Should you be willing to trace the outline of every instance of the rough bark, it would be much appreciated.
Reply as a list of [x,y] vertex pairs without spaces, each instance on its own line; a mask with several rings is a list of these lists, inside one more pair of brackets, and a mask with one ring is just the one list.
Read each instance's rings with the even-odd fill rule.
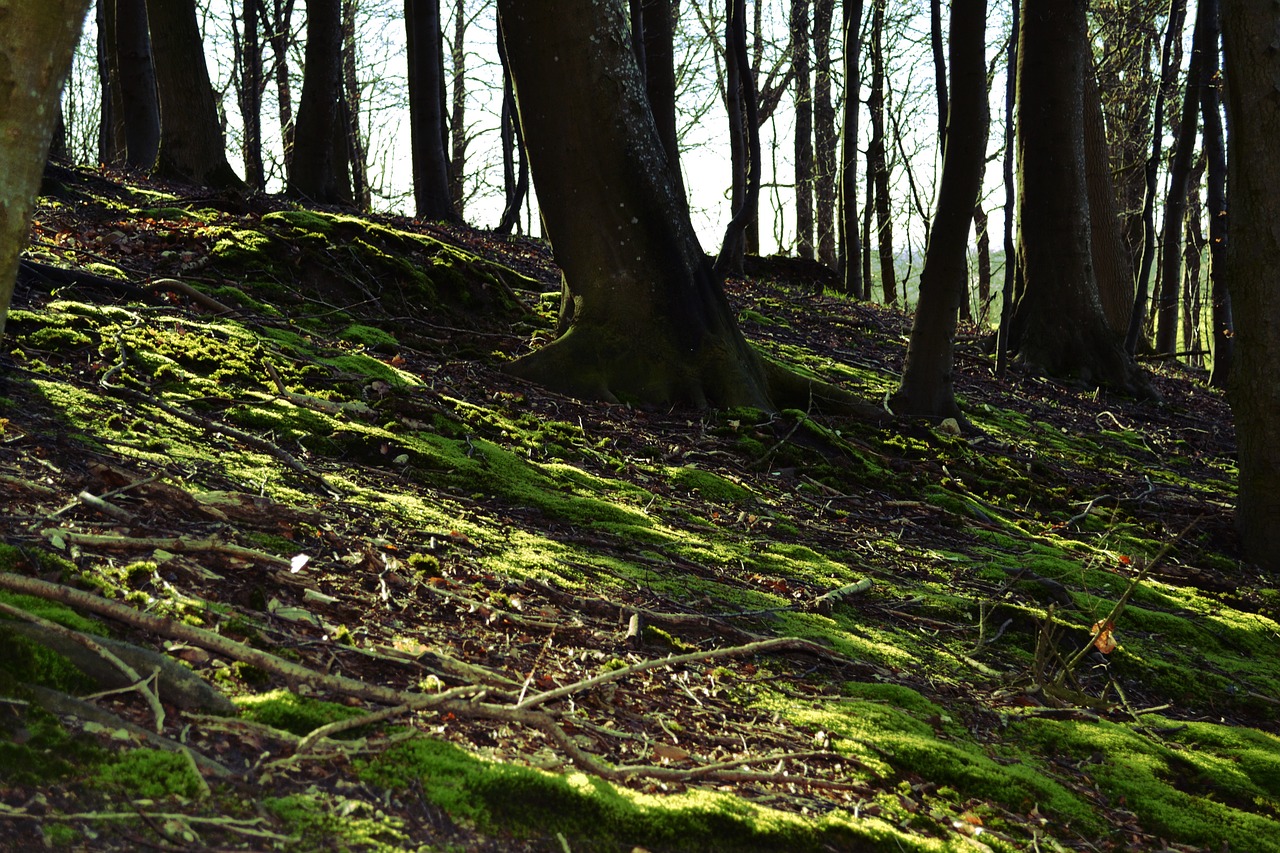
[[1236,346],[1228,393],[1236,421],[1239,475],[1237,523],[1246,559],[1271,572],[1280,570],[1280,422],[1275,415],[1280,409],[1280,255],[1280,137],[1280,104],[1275,85],[1280,76],[1280,54],[1275,47],[1280,28],[1280,9],[1275,4],[1245,0],[1226,0],[1222,6],[1222,29],[1227,86],[1228,146],[1228,185],[1231,189],[1231,233],[1226,252],[1226,273],[1236,314]]
[[888,406],[898,415],[936,419],[963,418],[955,398],[953,344],[958,314],[967,292],[967,248],[969,232],[981,186],[989,124],[985,56],[985,0],[968,0],[960,10],[953,4],[949,30],[949,55],[951,70],[951,95],[938,200],[919,286],[919,297],[901,381]]
[[442,38],[439,0],[405,0],[405,16],[408,50],[408,81],[414,190],[417,216],[424,219],[449,220],[456,218],[449,186],[449,167],[445,144],[444,104],[441,95],[443,88]]
[[304,81],[298,109],[294,150],[287,181],[287,194],[313,203],[351,205],[353,201],[350,174],[350,154],[347,142],[347,127],[342,88],[342,43],[341,0],[307,0],[307,34]]
[[21,251],[27,240],[37,192],[58,114],[58,100],[89,4],[87,0],[0,0],[0,335],[3,335],[5,319],[12,294]]
[[451,46],[451,109],[449,125],[451,146],[449,160],[450,193],[455,213],[460,219],[465,215],[465,179],[469,139],[466,126],[466,61],[465,38],[467,23],[465,0],[455,0],[453,42]]
[[242,188],[244,184],[227,162],[224,137],[207,68],[194,0],[147,0],[146,7],[150,28],[161,121],[161,136],[155,171],[159,176],[213,188]]
[[1091,387],[1101,385],[1140,396],[1155,396],[1144,375],[1108,327],[1100,304],[1092,259],[1083,126],[1086,52],[1085,0],[1024,0],[1018,56],[1016,129],[1019,179],[1018,218],[1024,285],[1012,310],[1010,342],[1025,362],[1049,374]]
[[857,201],[858,139],[860,113],[861,63],[861,44],[862,0],[847,0],[844,4],[844,56],[843,69],[845,85],[841,139],[839,185],[841,239],[839,265],[842,275],[842,292],[852,296],[863,297],[862,258],[864,246],[861,236]]
[[341,90],[342,94],[340,113],[343,119],[345,140],[345,151],[342,139],[335,139],[334,157],[341,157],[345,152],[350,168],[350,183],[352,200],[356,207],[363,212],[370,212],[372,205],[372,192],[369,184],[365,135],[361,127],[360,118],[362,109],[361,88],[356,65],[357,53],[357,0],[342,0]]
[[556,341],[510,365],[515,374],[577,396],[658,404],[774,407],[784,375],[765,364],[744,341],[721,287],[697,240],[672,178],[630,43],[625,5],[595,0],[499,0],[499,11],[523,130],[546,229],[563,276],[562,334]]

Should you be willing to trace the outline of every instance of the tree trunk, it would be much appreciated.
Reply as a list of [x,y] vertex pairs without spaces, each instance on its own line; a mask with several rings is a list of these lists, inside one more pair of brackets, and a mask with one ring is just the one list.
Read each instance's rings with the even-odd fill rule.
[[[271,15],[267,15],[265,7],[259,8],[260,16],[270,24],[266,36],[275,58],[273,73],[275,79],[283,150],[283,164],[286,175],[290,172],[294,147],[295,131],[288,59],[291,40],[293,0],[274,0]],[[249,0],[255,3],[261,3],[265,0]]]
[[1157,328],[1155,350],[1157,354],[1170,355],[1176,351],[1178,322],[1178,293],[1182,278],[1182,251],[1181,240],[1186,212],[1188,186],[1197,132],[1198,98],[1205,41],[1208,36],[1205,19],[1205,7],[1201,4],[1197,10],[1192,49],[1179,126],[1169,170],[1169,182],[1163,221],[1161,285],[1156,305]]
[[1004,120],[1004,154],[1002,160],[1002,174],[1005,199],[1003,210],[1003,243],[1005,263],[1001,292],[999,323],[996,339],[996,375],[1002,379],[1006,374],[1011,346],[1010,340],[1012,308],[1018,271],[1020,264],[1014,239],[1013,223],[1016,211],[1016,189],[1014,178],[1016,151],[1015,120],[1014,110],[1016,99],[1018,46],[1021,36],[1021,0],[1011,0],[1011,33],[1006,49],[1006,82]]
[[452,73],[451,78],[450,150],[449,169],[450,193],[455,214],[461,219],[465,216],[465,183],[468,143],[466,123],[466,62],[465,39],[467,21],[465,0],[456,0],[454,12],[454,34],[451,52]]
[[874,199],[877,224],[877,245],[882,288],[885,305],[897,305],[897,292],[889,192],[889,175],[886,156],[884,103],[885,83],[885,68],[883,52],[883,35],[886,0],[873,0],[872,39],[872,76],[869,108],[872,128],[868,151],[870,179],[874,184]]
[[[341,112],[344,118],[345,150],[349,157],[351,192],[353,202],[360,211],[368,213],[372,208],[372,198],[366,163],[366,144],[360,121],[361,113],[361,90],[357,72],[356,0],[342,0],[342,14],[341,89],[343,93]],[[335,156],[343,156],[342,140],[335,140]]]
[[967,247],[970,228],[981,187],[989,123],[985,57],[985,0],[969,0],[959,15],[953,5],[949,29],[949,47],[951,71],[951,99],[947,123],[946,144],[937,205],[919,285],[919,297],[901,381],[888,406],[897,414],[912,417],[963,419],[955,398],[953,345],[958,313],[967,292]]
[[1176,77],[1177,67],[1173,62],[1174,43],[1180,37],[1185,16],[1185,0],[1171,0],[1161,64],[1161,84],[1156,96],[1153,116],[1152,149],[1145,168],[1146,187],[1142,217],[1144,238],[1140,263],[1136,282],[1134,303],[1125,340],[1125,350],[1132,354],[1136,352],[1142,335],[1142,327],[1145,322],[1150,290],[1150,279],[1156,251],[1155,238],[1154,209],[1158,174],[1164,128],[1164,112],[1165,94]]
[[502,30],[497,27],[497,49],[502,69],[503,89],[500,123],[500,138],[503,155],[504,192],[505,200],[504,210],[499,223],[494,230],[499,235],[509,235],[518,223],[519,213],[528,192],[528,163],[517,118],[515,101]]
[[715,275],[720,278],[730,274],[741,274],[746,246],[746,228],[757,218],[761,176],[761,152],[756,91],[747,56],[744,0],[729,0],[726,22],[726,95],[730,106],[731,140],[734,157],[741,160],[741,172],[735,161],[732,193],[734,208],[731,220],[726,227],[721,249],[715,264]]
[[813,99],[814,108],[815,192],[817,243],[817,256],[822,263],[834,269],[838,264],[836,233],[836,204],[837,152],[836,113],[832,98],[832,71],[830,51],[830,39],[834,15],[834,0],[814,0],[814,40],[815,84]]
[[161,136],[155,170],[158,176],[214,188],[243,188],[244,184],[229,165],[213,90],[207,70],[194,0],[147,0],[146,7],[150,28],[161,120]]
[[[948,106],[947,73],[942,34],[941,0],[929,0],[930,10],[930,42],[934,68],[939,150],[945,156],[947,140]],[[963,14],[968,14],[968,8],[961,10]]]
[[349,169],[350,159],[342,87],[342,45],[341,0],[307,0],[307,37],[304,78],[297,119],[294,153],[289,172],[287,186],[288,194],[314,203],[352,205],[353,201]]
[[261,114],[264,86],[263,52],[258,0],[243,0],[241,8],[243,30],[241,60],[240,106],[244,129],[244,146],[243,155],[247,184],[252,190],[263,191],[266,183],[263,159]]
[[857,200],[858,140],[861,76],[860,77],[862,0],[845,0],[843,28],[844,38],[844,57],[843,68],[845,87],[841,140],[839,186],[841,239],[839,265],[842,275],[842,293],[861,298],[863,291],[862,268],[863,243],[860,236]]
[[445,122],[441,93],[443,85],[442,38],[439,0],[405,0],[405,16],[408,46],[408,82],[414,191],[417,217],[425,219],[452,220],[456,218],[449,186],[449,166],[445,146]]
[[89,4],[87,0],[9,0],[1,9],[4,25],[0,27],[0,337],[3,333],[6,315],[13,291],[21,251],[27,242],[35,201],[58,111],[57,104]]
[[796,203],[797,253],[804,258],[814,258],[813,182],[814,176],[813,124],[813,102],[811,85],[809,0],[791,0],[790,31],[794,72],[795,99],[794,172]]
[[[1202,365],[1200,332],[1202,319],[1202,266],[1201,259],[1208,242],[1202,231],[1203,208],[1200,189],[1205,174],[1206,162],[1203,152],[1197,159],[1188,184],[1187,209],[1183,239],[1183,286],[1182,301],[1184,306],[1181,329],[1184,348],[1190,352],[1188,357],[1191,364]],[[1196,80],[1189,94],[1198,111],[1200,80]]]
[[556,341],[510,365],[515,374],[578,396],[659,404],[774,407],[782,374],[768,367],[747,344],[696,237],[667,162],[629,40],[627,16],[623,3],[594,0],[500,0],[499,9],[522,125],[546,229],[563,276],[562,334]]
[[98,51],[97,66],[100,89],[100,119],[98,141],[98,161],[104,164],[116,164],[125,158],[127,145],[124,128],[124,114],[120,86],[119,51],[116,39],[116,0],[97,0],[96,7],[97,42]]
[[[973,219],[976,241],[977,271],[978,322],[985,326],[988,321],[990,308],[992,278],[989,224],[989,218],[980,201],[974,206]],[[962,304],[961,313],[962,319],[972,319],[970,306]]]
[[1234,355],[1234,324],[1231,297],[1227,282],[1228,216],[1226,202],[1226,188],[1228,173],[1223,129],[1220,111],[1221,103],[1218,47],[1221,35],[1218,21],[1220,8],[1218,0],[1201,0],[1208,8],[1208,24],[1212,29],[1207,39],[1209,46],[1205,52],[1202,73],[1201,101],[1206,167],[1206,205],[1209,216],[1210,289],[1213,359],[1209,384],[1222,389],[1227,387]]
[[1280,14],[1274,4],[1237,0],[1223,2],[1222,28],[1227,85],[1228,145],[1228,185],[1231,189],[1231,234],[1227,246],[1226,271],[1234,307],[1238,310],[1236,351],[1230,379],[1229,396],[1236,422],[1239,474],[1237,521],[1245,558],[1268,572],[1280,571],[1280,423],[1275,415],[1280,409],[1280,237],[1280,135],[1280,102],[1276,97],[1275,81],[1280,78],[1280,53],[1275,48],[1276,33],[1280,28]]
[[1100,301],[1109,327],[1120,336],[1126,333],[1134,298],[1134,276],[1131,258],[1123,237],[1121,219],[1117,209],[1116,194],[1110,171],[1111,158],[1106,133],[1104,114],[1091,55],[1087,54],[1085,67],[1084,116],[1086,175],[1090,216],[1090,232],[1091,248]]
[[115,31],[119,76],[120,98],[125,138],[126,159],[130,166],[148,169],[156,162],[160,141],[160,117],[145,0],[115,0]]
[[1135,395],[1155,396],[1147,380],[1107,325],[1099,300],[1092,259],[1083,126],[1085,77],[1086,0],[1024,0],[1018,54],[1017,145],[1020,193],[1018,203],[1020,254],[1025,281],[1011,317],[1011,343],[1026,363],[1057,377],[1072,379],[1088,387],[1104,385]]
[[643,0],[642,13],[644,53],[645,57],[644,68],[647,95],[662,142],[681,196],[685,198],[685,190],[679,162],[678,125],[676,114],[676,84],[674,43],[678,0]]

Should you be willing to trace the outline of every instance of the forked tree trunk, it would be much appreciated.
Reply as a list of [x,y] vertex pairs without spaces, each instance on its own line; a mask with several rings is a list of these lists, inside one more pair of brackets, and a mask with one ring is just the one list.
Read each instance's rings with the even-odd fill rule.
[[1280,268],[1280,236],[1275,228],[1280,219],[1280,110],[1274,82],[1280,78],[1280,54],[1274,47],[1280,16],[1274,4],[1239,0],[1228,0],[1223,5],[1222,27],[1227,85],[1228,155],[1231,219],[1226,271],[1236,315],[1237,340],[1229,393],[1237,430],[1239,477],[1237,522],[1246,558],[1267,571],[1280,571],[1280,422],[1275,415],[1280,409]]
[[747,344],[696,237],[681,199],[647,102],[643,80],[632,51],[625,5],[615,0],[499,0],[499,10],[520,116],[545,227],[563,276],[562,333],[556,341],[510,365],[515,374],[577,396],[662,404],[772,407],[783,400],[783,373],[770,368]]
[[304,79],[297,118],[294,154],[288,175],[287,190],[290,195],[321,204],[351,204],[353,200],[349,169],[350,157],[347,135],[346,115],[343,105],[341,56],[342,48],[341,0],[307,0],[307,38]]
[[937,206],[919,286],[919,297],[901,383],[888,405],[898,415],[936,419],[952,417],[963,421],[954,393],[953,343],[959,309],[967,293],[968,268],[966,255],[969,231],[981,186],[989,123],[985,58],[985,0],[967,0],[959,10],[953,2],[949,31],[951,90],[943,165]]
[[212,87],[207,70],[194,0],[146,0],[161,114],[161,136],[155,171],[160,176],[214,188],[241,188],[245,186],[227,161],[223,134]]
[[88,6],[88,0],[14,0],[5,5],[6,14],[0,30],[0,336],[4,331],[5,318],[12,295],[21,250],[26,244],[36,196],[57,117],[57,103]]
[[1099,299],[1092,257],[1083,121],[1085,77],[1086,0],[1024,0],[1018,54],[1017,150],[1019,175],[1018,222],[1024,284],[1011,316],[1011,343],[1025,362],[1053,376],[1074,380],[1087,387],[1103,385],[1135,395],[1155,396],[1147,380],[1106,322]]

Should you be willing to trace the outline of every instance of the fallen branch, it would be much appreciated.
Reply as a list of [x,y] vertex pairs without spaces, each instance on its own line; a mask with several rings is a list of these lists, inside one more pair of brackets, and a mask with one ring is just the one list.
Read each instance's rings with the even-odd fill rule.
[[216,539],[191,539],[184,537],[132,537],[103,534],[78,533],[59,528],[45,528],[40,534],[55,544],[59,540],[64,542],[92,548],[117,549],[155,549],[179,553],[217,553],[266,565],[279,570],[290,571],[292,567],[291,560]]

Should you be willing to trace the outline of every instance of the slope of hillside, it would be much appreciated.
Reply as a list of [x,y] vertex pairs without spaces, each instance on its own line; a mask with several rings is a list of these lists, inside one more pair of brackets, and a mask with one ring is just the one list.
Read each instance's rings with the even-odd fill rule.
[[[888,426],[801,410],[659,411],[570,400],[504,375],[502,364],[552,335],[558,276],[543,245],[459,229],[301,209],[275,199],[185,196],[180,189],[67,171],[46,189],[0,357],[0,636],[0,847],[45,843],[78,849],[909,850],[1280,850],[1280,584],[1237,562],[1231,523],[1235,451],[1227,406],[1196,374],[1163,369],[1154,377],[1165,403],[1138,403],[1019,374],[997,383],[977,338],[960,343],[958,389],[978,435],[904,421]],[[777,261],[728,286],[744,330],[764,350],[878,402],[892,389],[909,319],[872,306],[817,295]]]

